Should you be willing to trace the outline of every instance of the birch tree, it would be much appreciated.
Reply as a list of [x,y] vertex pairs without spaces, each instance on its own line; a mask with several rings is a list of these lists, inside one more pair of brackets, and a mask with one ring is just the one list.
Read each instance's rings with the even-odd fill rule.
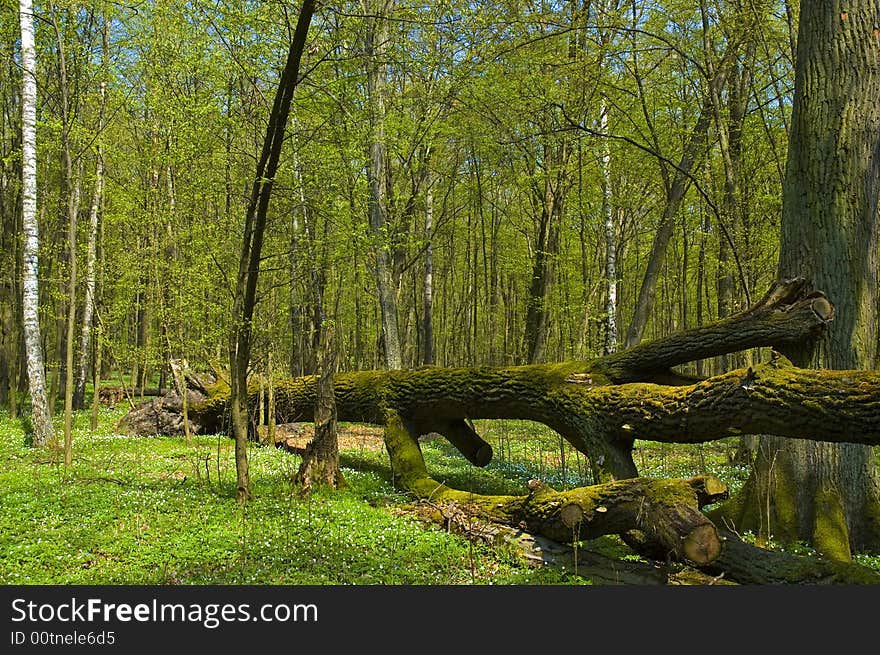
[[37,145],[36,124],[37,92],[33,10],[32,0],[19,0],[19,11],[21,34],[22,90],[22,219],[25,236],[23,255],[24,260],[23,281],[23,319],[27,365],[32,408],[33,446],[47,446],[54,435],[48,407],[39,320],[39,284],[38,267],[39,233],[37,210]]

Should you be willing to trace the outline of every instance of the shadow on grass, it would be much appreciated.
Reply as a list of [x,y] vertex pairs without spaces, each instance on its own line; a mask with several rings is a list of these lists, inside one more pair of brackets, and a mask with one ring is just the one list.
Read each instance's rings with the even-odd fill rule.
[[[477,494],[494,495],[519,495],[527,493],[525,481],[521,483],[504,478],[504,472],[490,468],[479,468],[472,465],[450,445],[437,443],[423,449],[429,474],[434,479],[452,488]],[[340,452],[340,464],[345,467],[375,474],[388,484],[392,484],[389,458],[383,453],[363,454],[351,451]]]

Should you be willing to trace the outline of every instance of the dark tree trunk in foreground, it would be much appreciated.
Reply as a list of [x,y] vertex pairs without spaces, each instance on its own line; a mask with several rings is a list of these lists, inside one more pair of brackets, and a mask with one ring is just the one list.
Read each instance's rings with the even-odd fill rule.
[[337,428],[337,412],[334,393],[333,382],[336,365],[336,348],[333,329],[323,326],[321,336],[319,366],[317,378],[314,412],[315,434],[302,455],[302,461],[294,480],[304,492],[316,485],[326,485],[338,488],[344,484],[339,467]]
[[[708,565],[721,556],[723,539],[699,508],[724,498],[727,490],[719,481],[706,475],[690,480],[648,480],[638,477],[631,453],[635,438],[667,442],[696,443],[743,433],[762,433],[809,439],[880,444],[880,373],[867,371],[823,371],[799,369],[779,355],[762,365],[701,380],[676,374],[671,367],[699,359],[759,346],[780,347],[816,338],[833,318],[834,306],[819,292],[807,293],[802,278],[778,283],[752,308],[709,326],[698,328],[590,361],[494,368],[422,368],[412,371],[368,371],[338,374],[333,380],[338,420],[384,425],[394,484],[415,495],[439,503],[455,502],[494,520],[567,541],[632,531],[642,533],[644,543],[699,565]],[[525,496],[482,496],[451,489],[429,477],[417,437],[434,431],[446,437],[470,462],[483,467],[492,460],[492,447],[473,430],[470,419],[524,418],[547,424],[589,457],[598,485],[558,493],[536,482]],[[311,375],[278,383],[276,390],[276,411],[278,422],[311,420],[316,406],[318,379]],[[119,428],[133,434],[179,434],[179,399],[172,397],[130,412]],[[221,383],[203,386],[203,394],[189,407],[200,432],[220,431],[228,406],[228,389]],[[249,392],[255,396],[259,387],[253,382]]]
[[263,241],[270,198],[282,147],[293,94],[298,81],[299,66],[315,5],[314,0],[304,0],[299,15],[285,65],[277,89],[247,210],[233,306],[233,325],[230,336],[230,379],[229,400],[235,443],[235,456],[237,476],[237,499],[242,503],[251,497],[247,457],[248,421],[248,395],[247,372],[250,360],[252,320],[255,304]]
[[[880,189],[880,39],[877,32],[877,0],[821,2],[812,0],[801,3],[794,105],[783,201],[782,231],[779,270],[783,276],[797,271],[835,300],[837,311],[836,326],[819,340],[792,344],[783,351],[799,366],[835,369],[873,369],[876,364],[878,241],[878,196]],[[726,518],[739,531],[747,530],[782,542],[807,541],[828,557],[849,560],[852,552],[880,549],[880,488],[873,449],[864,445],[801,441],[767,437],[761,439],[755,468],[743,494],[723,510]]]

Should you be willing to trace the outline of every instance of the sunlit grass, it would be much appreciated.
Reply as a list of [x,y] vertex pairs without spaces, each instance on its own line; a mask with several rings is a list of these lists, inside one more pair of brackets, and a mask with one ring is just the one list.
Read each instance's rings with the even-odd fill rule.
[[[235,502],[234,444],[227,436],[197,436],[189,447],[182,438],[131,438],[115,434],[113,426],[126,410],[101,410],[98,430],[90,432],[88,411],[74,413],[74,466],[65,469],[60,448],[33,449],[26,445],[23,424],[0,411],[0,457],[5,464],[0,473],[0,584],[584,584],[590,581],[566,571],[531,568],[507,549],[493,549],[424,524],[397,509],[412,500],[391,486],[389,462],[378,433],[366,436],[375,447],[350,446],[340,454],[347,487],[342,491],[319,490],[302,498],[289,483],[300,458],[280,449],[252,447],[248,454],[255,499],[243,508]],[[589,460],[543,425],[522,421],[480,421],[476,428],[493,446],[495,459],[484,469],[473,467],[444,439],[424,440],[422,447],[432,478],[473,493],[522,494],[529,479],[538,478],[559,489],[593,484]],[[730,440],[692,446],[638,441],[633,456],[641,474],[650,477],[688,477],[700,473],[713,473],[736,491],[747,477],[748,467],[730,465],[736,441]],[[858,562],[880,571],[880,557],[859,555]],[[615,557],[636,556],[614,542]],[[606,539],[588,543],[591,547],[612,548]],[[57,432],[61,436],[61,416],[55,417]],[[797,552],[813,555],[805,545]]]
[[388,464],[376,456],[371,470],[343,469],[348,489],[340,492],[320,491],[301,498],[288,482],[300,459],[281,450],[254,447],[250,452],[250,470],[256,498],[243,508],[234,502],[235,477],[232,441],[223,436],[196,437],[191,448],[178,438],[129,438],[113,434],[112,425],[123,412],[103,412],[97,432],[89,435],[87,411],[75,413],[73,467],[66,469],[59,449],[29,449],[19,422],[0,414],[0,456],[6,464],[0,472],[0,582],[6,584],[543,584],[584,582],[574,576],[553,571],[531,569],[503,551],[493,550],[438,529],[429,528],[391,509],[409,500],[391,487],[381,469]]

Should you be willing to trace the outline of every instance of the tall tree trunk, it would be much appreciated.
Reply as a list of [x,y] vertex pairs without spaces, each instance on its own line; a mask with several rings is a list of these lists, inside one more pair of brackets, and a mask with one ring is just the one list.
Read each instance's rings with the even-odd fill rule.
[[230,335],[229,353],[230,363],[230,402],[235,443],[235,455],[237,482],[236,500],[243,503],[252,498],[247,457],[248,425],[247,402],[248,398],[247,375],[250,358],[253,313],[256,304],[257,286],[269,202],[279,161],[294,91],[297,85],[300,63],[315,6],[314,0],[304,0],[302,5],[276,93],[265,136],[247,209],[233,305],[233,324]]
[[[792,348],[787,354],[798,365],[842,369],[870,369],[876,366],[878,243],[878,197],[880,190],[880,59],[880,41],[877,37],[877,8],[875,0],[805,0],[801,3],[792,125],[784,188],[779,271],[782,275],[803,274],[817,287],[836,299],[835,324],[815,347]],[[741,497],[723,509],[738,530],[751,530],[784,542],[807,540],[825,555],[848,560],[853,552],[880,548],[880,487],[872,448],[853,444],[795,443],[776,437],[762,437],[753,472]]]
[[[728,228],[733,235],[747,233],[748,207],[742,193],[743,181],[743,136],[754,62],[755,41],[751,38],[746,45],[743,66],[734,65],[729,85],[728,100],[728,114],[726,124],[726,138],[728,155],[723,157],[725,171],[724,214],[728,222]],[[735,283],[728,243],[723,237],[720,242],[725,245],[726,265],[724,294],[719,286],[719,318],[723,318],[731,313]],[[753,461],[757,448],[759,438],[755,435],[742,435],[733,459],[734,463],[749,464]],[[730,365],[726,356],[722,361],[722,370],[726,370]],[[742,364],[741,358],[737,360],[737,355],[733,355],[734,367]],[[721,266],[721,252],[719,252],[719,266]],[[725,299],[723,306],[720,300],[724,295]],[[735,241],[739,243],[742,237],[737,237]],[[727,313],[721,314],[722,306]]]
[[[544,360],[547,343],[550,314],[549,307],[550,298],[556,275],[555,267],[560,247],[560,238],[564,216],[565,201],[572,184],[569,165],[573,147],[573,139],[570,131],[556,131],[553,116],[549,115],[545,118],[547,135],[543,139],[543,175],[537,192],[540,215],[534,248],[535,252],[527,301],[522,353],[525,362],[538,363]],[[568,42],[567,60],[570,70],[575,71],[578,67],[573,65],[583,58],[585,42],[578,37],[583,37],[585,32],[583,23],[589,15],[589,3],[571,2],[569,8],[569,25],[571,32]],[[574,75],[563,81],[562,92],[569,97],[569,104],[581,115],[584,111],[581,88],[584,79]]]
[[[17,419],[18,401],[18,372],[20,368],[21,324],[20,254],[19,191],[17,180],[21,180],[21,171],[16,169],[12,155],[18,148],[18,129],[14,127],[13,118],[8,110],[8,100],[2,97],[2,113],[0,117],[0,406],[9,406],[10,418]],[[5,76],[8,68],[0,71],[4,85],[12,76]],[[12,93],[12,89],[7,84],[6,88]]]
[[100,322],[96,325],[95,346],[95,357],[93,373],[93,393],[90,420],[90,429],[94,432],[97,428],[99,409],[99,395],[98,391],[100,387],[102,360],[102,346],[101,342],[102,330]]
[[9,406],[11,418],[17,409],[15,381],[18,362],[20,295],[20,291],[17,287],[18,279],[19,238],[20,228],[18,224],[18,185],[14,180],[21,180],[21,172],[15,168],[11,154],[17,150],[18,127],[8,108],[17,94],[13,87],[12,62],[0,69],[0,84],[6,93],[0,94],[0,407]]
[[423,364],[430,365],[434,363],[433,308],[433,214],[434,210],[433,193],[433,180],[428,180],[426,188],[425,233],[426,244],[425,253],[424,300],[423,333]]
[[[79,361],[73,398],[73,408],[80,409],[84,408],[85,389],[89,358],[91,350],[91,334],[95,305],[97,254],[98,219],[103,191],[103,155],[99,147],[96,158],[95,184],[90,207],[85,281],[85,292],[80,340]],[[104,85],[102,81],[102,96]]]
[[[165,167],[166,177],[167,205],[167,213],[165,223],[165,241],[163,245],[163,256],[164,266],[163,273],[155,273],[155,279],[178,280],[180,250],[179,250],[174,232],[177,204],[175,184],[175,174],[173,165],[169,164]],[[176,283],[159,285],[157,291],[160,319],[160,326],[163,339],[162,361],[160,366],[158,388],[165,388],[167,384],[167,376],[171,369],[171,362],[174,355],[169,330],[170,318],[175,315],[171,294]],[[166,140],[166,154],[170,147]],[[157,258],[156,263],[158,269],[160,259]]]
[[[605,281],[607,290],[606,301],[606,329],[604,351],[606,355],[617,350],[618,336],[616,316],[617,312],[617,287],[616,254],[617,245],[616,232],[612,202],[611,177],[611,159],[609,142],[606,138],[603,143],[602,160],[602,209],[605,222]],[[607,133],[607,118],[608,108],[604,97],[600,111],[600,129],[603,133]]]
[[705,152],[705,138],[710,122],[709,108],[707,100],[695,125],[689,135],[680,161],[666,193],[666,200],[637,298],[634,313],[627,334],[626,343],[627,347],[633,347],[641,341],[647,323],[653,309],[656,286],[669,242],[673,233],[674,220],[683,199],[690,184],[690,172]]
[[292,376],[299,376],[305,374],[306,367],[305,362],[306,351],[305,342],[305,329],[303,317],[303,299],[299,295],[301,270],[300,261],[301,257],[299,233],[301,225],[308,225],[308,207],[306,201],[304,182],[299,157],[294,152],[294,170],[298,189],[297,194],[297,207],[291,212],[290,245],[290,308],[291,348],[289,367]]
[[[142,274],[138,277],[139,290],[137,295],[135,317],[136,322],[135,329],[135,357],[131,381],[133,388],[145,388],[147,376],[147,353],[150,343],[150,333],[149,326],[152,319],[151,315],[149,294],[150,278]],[[150,251],[152,246],[148,237],[145,241],[145,250]]]
[[[75,181],[68,204],[68,246],[69,256],[68,283],[67,295],[68,309],[66,325],[65,350],[64,401],[64,441],[65,465],[70,466],[72,462],[72,425],[75,336],[77,272],[77,218],[79,207],[79,183]],[[72,175],[72,166],[68,166],[68,173]],[[65,158],[70,164],[69,156]]]
[[23,318],[28,376],[32,408],[33,446],[44,446],[48,444],[53,434],[46,393],[45,376],[39,321],[39,288],[38,265],[39,237],[37,210],[36,110],[37,92],[32,0],[19,0],[19,11],[21,34],[22,84],[22,221],[25,234],[23,282]]
[[567,193],[569,178],[567,170],[570,150],[567,137],[563,136],[559,145],[548,143],[544,145],[544,160],[547,164],[540,203],[541,211],[535,248],[535,254],[527,303],[524,337],[524,360],[529,363],[538,363],[543,361],[547,340],[547,331],[549,320],[549,302],[555,276],[555,260],[558,254],[565,195]]
[[[681,158],[670,183],[666,184],[666,200],[635,304],[634,314],[627,332],[626,343],[627,347],[632,347],[640,342],[653,309],[656,286],[669,241],[673,233],[674,219],[690,185],[691,171],[704,155],[706,150],[706,135],[711,122],[712,110],[712,96],[724,87],[733,49],[729,46],[728,50],[714,71],[714,75],[708,81],[708,86],[699,115],[685,142]],[[664,180],[668,175],[666,162],[660,158],[659,164]]]
[[72,463],[72,422],[74,373],[73,366],[75,343],[74,337],[76,313],[77,261],[77,223],[80,199],[80,181],[74,179],[73,157],[71,139],[71,116],[72,112],[67,62],[64,42],[55,12],[54,7],[50,7],[50,18],[58,44],[58,66],[61,97],[62,129],[61,135],[64,189],[67,202],[67,222],[68,226],[67,241],[68,263],[67,314],[64,344],[65,357],[64,372],[64,465],[69,467]]
[[367,36],[367,77],[371,140],[369,148],[368,179],[370,188],[369,221],[371,231],[376,243],[376,253],[375,272],[382,325],[382,340],[386,367],[390,369],[403,369],[403,364],[399,328],[397,301],[392,269],[392,246],[388,232],[386,197],[385,189],[388,178],[385,137],[385,95],[387,83],[387,65],[385,61],[388,39],[387,18],[393,6],[393,0],[375,0],[374,4],[368,3],[367,13],[372,14]]
[[335,488],[345,485],[339,466],[337,427],[337,411],[333,383],[336,364],[336,348],[333,327],[327,325],[325,320],[321,327],[319,361],[314,408],[314,436],[305,449],[300,466],[294,478],[294,482],[302,487],[304,493],[316,485],[328,485]]

